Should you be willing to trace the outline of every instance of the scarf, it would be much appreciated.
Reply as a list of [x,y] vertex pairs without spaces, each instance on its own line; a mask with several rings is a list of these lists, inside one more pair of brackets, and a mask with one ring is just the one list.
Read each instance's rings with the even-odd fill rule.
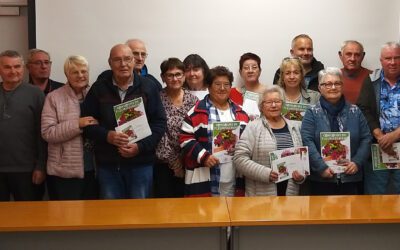
[[338,119],[338,115],[343,109],[345,105],[345,100],[343,94],[338,102],[339,103],[333,104],[329,102],[322,96],[320,98],[320,103],[322,108],[327,112],[330,125],[331,129],[331,132],[340,132]]

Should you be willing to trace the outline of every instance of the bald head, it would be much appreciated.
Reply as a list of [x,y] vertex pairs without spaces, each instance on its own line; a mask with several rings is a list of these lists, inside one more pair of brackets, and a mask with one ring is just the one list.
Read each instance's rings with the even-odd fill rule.
[[139,73],[141,71],[145,64],[145,61],[147,57],[147,50],[145,44],[142,40],[138,39],[131,39],[126,42],[126,45],[128,45],[132,52],[134,57],[135,63],[135,71]]
[[111,50],[110,51],[109,60],[109,64],[113,72],[113,76],[117,83],[128,81],[132,76],[133,74],[134,63],[133,56],[131,49],[127,45],[123,44],[118,44],[114,46],[113,46]]

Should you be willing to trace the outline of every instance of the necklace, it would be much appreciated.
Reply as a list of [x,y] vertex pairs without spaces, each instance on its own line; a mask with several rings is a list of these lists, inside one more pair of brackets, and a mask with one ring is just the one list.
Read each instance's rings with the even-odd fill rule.
[[298,103],[299,102],[301,97],[301,92],[297,97],[292,99],[293,98],[289,98],[285,93],[286,101],[294,103]]

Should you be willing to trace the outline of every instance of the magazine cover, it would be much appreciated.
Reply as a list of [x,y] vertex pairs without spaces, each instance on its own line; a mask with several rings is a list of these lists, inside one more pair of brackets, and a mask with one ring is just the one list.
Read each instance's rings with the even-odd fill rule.
[[271,163],[271,167],[273,171],[278,173],[278,179],[276,183],[287,180],[292,178],[292,173],[297,170],[301,174],[307,177],[310,173],[309,161],[308,152],[308,146],[301,146],[299,147],[294,147],[281,150],[276,150],[269,153]]
[[[372,144],[371,147],[372,163],[374,172],[376,170],[395,169],[400,169],[400,164],[399,160],[390,162],[385,163],[383,162],[383,158],[390,159],[395,158],[395,157],[387,155],[386,153],[382,151],[378,144]],[[393,143],[397,145],[395,146],[398,147],[398,143]],[[397,150],[394,151],[397,153]]]
[[282,114],[286,119],[301,123],[302,120],[305,114],[305,111],[311,106],[308,104],[295,103],[287,102],[282,109]]
[[118,125],[115,129],[118,132],[126,133],[129,137],[129,142],[133,143],[142,139],[152,134],[148,123],[145,111],[142,97],[140,97],[129,101],[128,101],[113,107],[116,120]]
[[320,132],[321,151],[321,155],[323,159],[330,168],[336,173],[342,173],[345,171],[347,163],[350,162],[351,157],[350,144],[350,132]]
[[243,96],[243,105],[242,107],[245,112],[249,115],[250,119],[250,120],[254,120],[255,118],[260,117],[260,113],[258,105],[260,94],[254,92],[248,91],[246,91]]
[[212,144],[212,154],[219,159],[220,163],[224,163],[231,162],[234,153],[234,149],[237,142],[239,138],[240,132],[240,122],[213,122],[212,125],[212,137],[213,135]]

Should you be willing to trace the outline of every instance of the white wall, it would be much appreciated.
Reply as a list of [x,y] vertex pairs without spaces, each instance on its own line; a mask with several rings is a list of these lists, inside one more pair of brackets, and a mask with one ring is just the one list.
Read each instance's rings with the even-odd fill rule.
[[0,51],[11,50],[9,49],[15,50],[22,54],[24,58],[28,51],[28,26],[27,7],[20,7],[20,16],[0,16],[0,32],[1,36],[0,47]]
[[147,44],[149,55],[147,62],[150,72],[158,78],[161,60],[174,56],[182,59],[190,53],[197,53],[204,57],[210,66],[223,65],[228,66],[237,76],[239,55],[250,51],[258,54],[262,59],[262,82],[268,84],[272,82],[274,72],[283,58],[289,54],[290,42],[295,35],[306,32],[314,39],[315,57],[327,66],[341,66],[337,54],[342,40],[353,39],[361,41],[365,46],[366,51],[365,66],[372,68],[380,67],[378,58],[380,45],[387,41],[399,39],[399,25],[400,1],[396,0],[327,0],[323,1],[307,0],[298,1],[290,0],[271,1],[259,0],[175,0],[171,1],[149,0],[118,0],[110,1],[88,0],[37,0],[36,5],[37,31],[37,47],[50,51],[53,57],[53,78],[61,81],[65,80],[62,69],[63,62],[68,55],[80,54],[88,58],[91,68],[91,81],[95,80],[98,74],[107,67],[107,59],[109,50],[114,44],[124,42],[129,38],[142,38]]

